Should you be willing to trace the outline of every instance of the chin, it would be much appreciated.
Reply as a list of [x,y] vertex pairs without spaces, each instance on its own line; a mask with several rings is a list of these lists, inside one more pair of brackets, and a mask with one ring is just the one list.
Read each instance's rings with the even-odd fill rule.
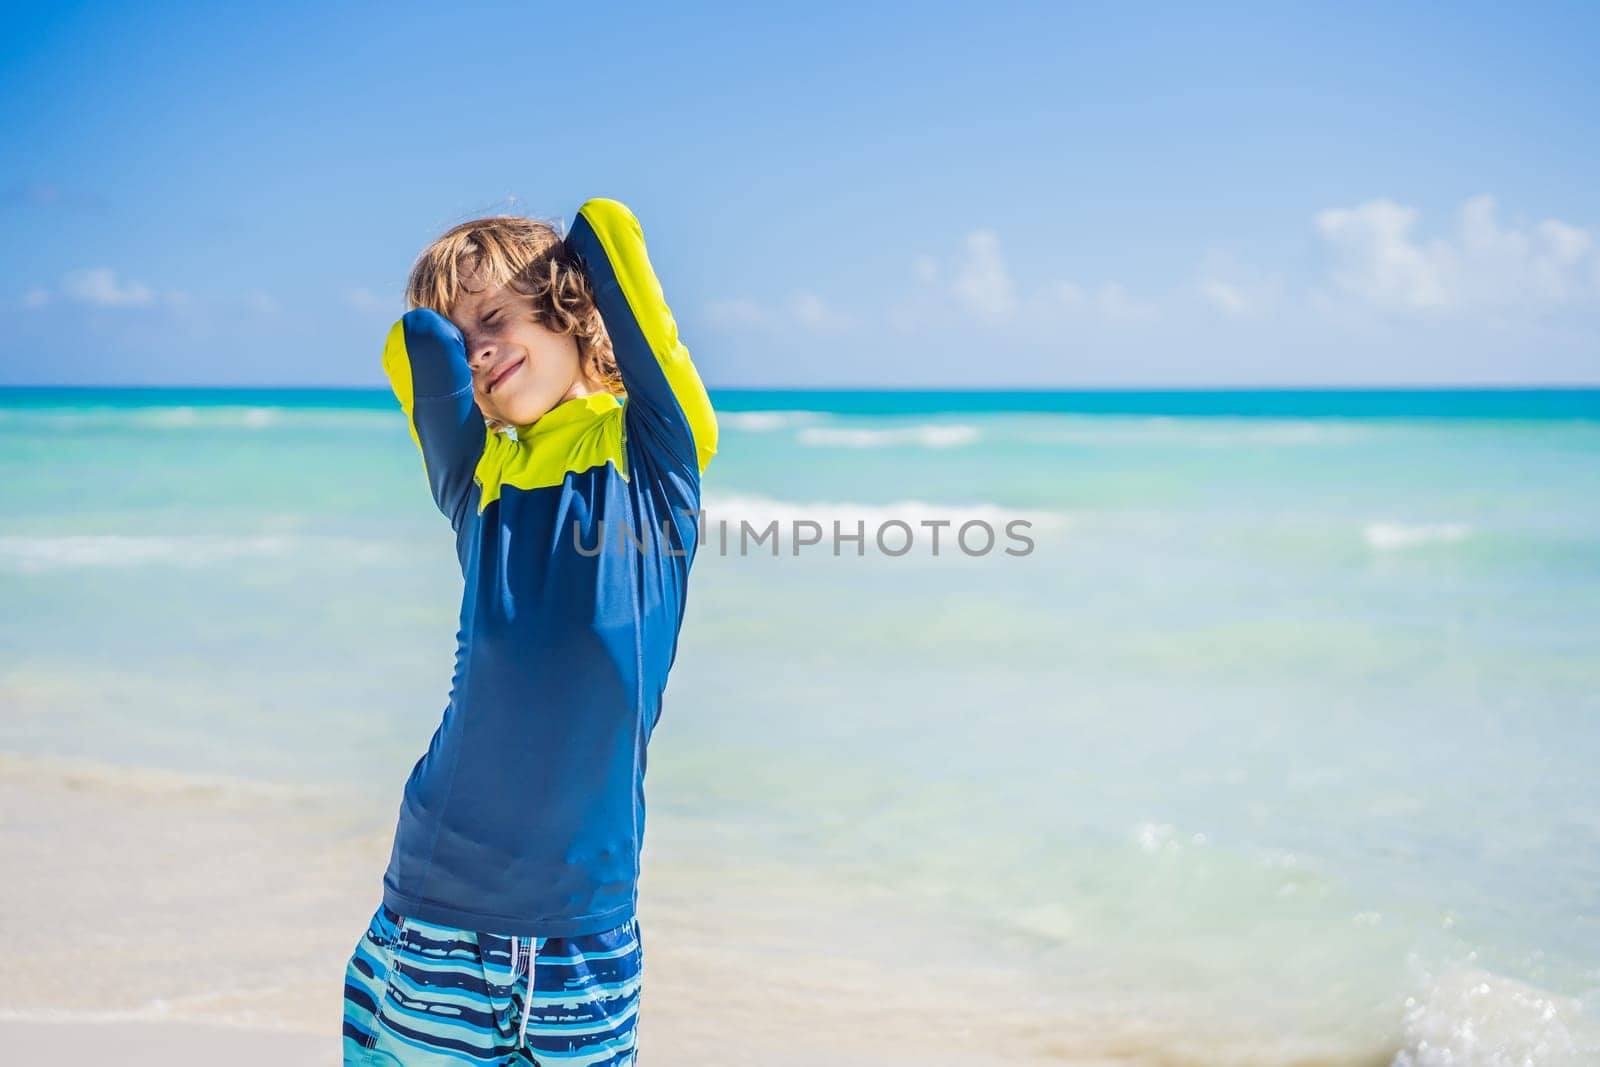
[[506,424],[524,426],[540,418],[555,406],[555,401],[545,402],[534,398],[518,397],[511,403],[497,406],[499,413],[495,416]]

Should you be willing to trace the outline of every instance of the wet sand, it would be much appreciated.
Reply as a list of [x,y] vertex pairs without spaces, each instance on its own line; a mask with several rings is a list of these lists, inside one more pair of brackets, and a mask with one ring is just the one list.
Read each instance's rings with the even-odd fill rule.
[[[211,1064],[222,1041],[234,1063],[338,1063],[343,968],[376,903],[393,827],[371,804],[337,792],[0,756],[0,804],[9,814],[0,847],[5,879],[4,931],[10,960],[0,977],[0,1042],[11,1064],[51,1063],[86,1046],[126,1063]],[[739,864],[717,871],[672,864],[673,826],[660,819],[651,831],[640,899],[648,969],[640,1022],[640,1056],[658,1064],[1064,1062],[1039,1050],[1041,1009],[998,968],[982,1006],[968,996],[984,968],[885,967],[897,944],[892,912],[828,915],[809,888]]]

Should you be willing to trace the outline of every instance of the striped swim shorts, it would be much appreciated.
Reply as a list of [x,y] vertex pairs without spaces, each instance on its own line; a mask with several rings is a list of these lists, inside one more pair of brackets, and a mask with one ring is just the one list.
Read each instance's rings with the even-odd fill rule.
[[535,938],[468,931],[403,917],[381,903],[347,965],[344,990],[343,1043],[345,1067],[458,1067],[462,1065],[562,1065],[566,1067],[634,1067],[637,1053],[636,1030],[642,971],[642,950],[637,918],[606,932],[567,937]]

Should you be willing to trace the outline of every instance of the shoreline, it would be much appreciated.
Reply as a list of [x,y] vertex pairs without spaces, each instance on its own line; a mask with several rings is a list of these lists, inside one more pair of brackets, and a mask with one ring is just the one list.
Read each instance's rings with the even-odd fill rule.
[[[393,828],[354,792],[0,754],[0,804],[15,815],[1,831],[0,854],[10,872],[6,915],[30,918],[5,925],[12,963],[0,980],[0,1043],[18,1063],[47,1062],[91,1025],[95,1041],[113,1040],[124,1063],[213,1063],[218,1040],[244,1050],[228,1058],[239,1063],[338,1063],[343,968],[378,899]],[[1397,1018],[1392,1034],[1288,1034],[1246,1030],[1251,1020],[1186,1019],[1182,1005],[1088,981],[1072,992],[1034,980],[977,928],[921,914],[884,889],[826,882],[811,872],[746,857],[713,826],[655,817],[646,851],[639,912],[650,946],[650,977],[641,1007],[640,1048],[654,1064],[770,1063],[1017,1064],[1140,1067],[1386,1067],[1398,1060],[1416,1029]],[[1511,996],[1542,1004],[1540,990],[1511,990]],[[730,1033],[744,1050],[730,1061]]]
[[[214,1062],[215,1041],[231,1039],[265,1062],[318,1062],[319,1046],[338,1062],[344,967],[378,900],[393,827],[371,822],[372,805],[354,793],[0,753],[0,805],[16,815],[2,831],[0,853],[11,871],[6,914],[30,919],[5,923],[11,964],[0,978],[0,1047],[48,1057],[88,1025],[133,1055],[172,1065]],[[849,958],[849,946],[818,935],[814,906],[803,929],[794,920],[816,900],[802,888],[748,895],[763,876],[745,869],[706,887],[698,868],[653,862],[641,878],[640,918],[650,940],[651,976],[641,1010],[640,1041],[655,1063],[725,1063],[730,1032],[751,1043],[755,1062],[970,1062],[987,1047],[968,1027],[941,1025],[939,1001],[915,975],[887,973],[871,961]],[[668,820],[657,820],[652,856],[670,854]],[[1008,1062],[1055,1062],[1018,1052]]]

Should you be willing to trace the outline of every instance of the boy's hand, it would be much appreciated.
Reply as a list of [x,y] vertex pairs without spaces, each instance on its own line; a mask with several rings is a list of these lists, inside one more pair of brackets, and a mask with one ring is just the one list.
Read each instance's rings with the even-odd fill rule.
[[626,392],[625,418],[637,443],[674,464],[679,471],[703,472],[717,447],[717,424],[708,394],[678,334],[677,326],[649,259],[639,221],[624,204],[608,198],[592,198],[582,203],[564,242],[580,262],[608,334]]
[[421,454],[430,489],[439,507],[459,533],[470,506],[474,472],[486,445],[485,421],[469,388],[472,380],[460,331],[442,315],[424,308],[413,308],[390,328],[383,350],[381,365],[410,425],[411,434]]

